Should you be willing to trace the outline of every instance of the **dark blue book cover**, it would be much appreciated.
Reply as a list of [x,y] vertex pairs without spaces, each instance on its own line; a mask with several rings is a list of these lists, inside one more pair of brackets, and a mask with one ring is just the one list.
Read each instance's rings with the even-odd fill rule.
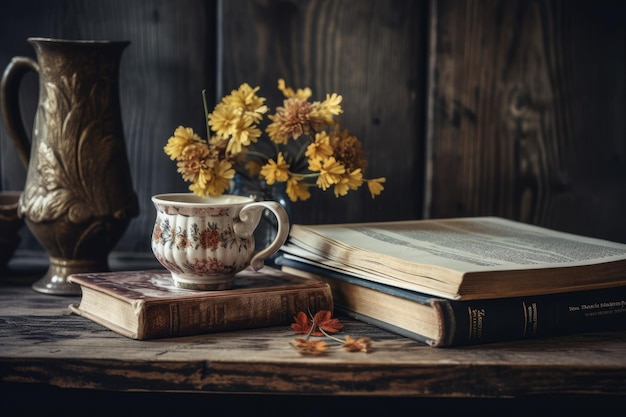
[[607,289],[569,292],[545,295],[460,301],[442,298],[378,283],[296,260],[287,256],[280,256],[276,262],[292,274],[302,270],[304,275],[326,281],[331,285],[336,309],[354,318],[410,338],[438,347],[456,346],[516,340],[598,331],[626,329],[626,286]]

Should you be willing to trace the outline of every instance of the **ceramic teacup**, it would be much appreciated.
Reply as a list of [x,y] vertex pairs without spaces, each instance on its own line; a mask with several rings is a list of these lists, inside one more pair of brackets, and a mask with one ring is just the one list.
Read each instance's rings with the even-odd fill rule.
[[[152,251],[159,262],[170,272],[177,287],[198,290],[219,290],[230,289],[235,275],[249,266],[256,270],[262,269],[265,259],[277,252],[286,240],[289,230],[289,220],[285,209],[275,201],[254,202],[253,198],[233,195],[223,195],[215,197],[200,197],[190,193],[173,193],[152,196],[152,201],[156,209],[156,218],[151,241]],[[273,241],[266,247],[256,251],[253,233],[265,209],[271,211],[277,219],[277,232]]]

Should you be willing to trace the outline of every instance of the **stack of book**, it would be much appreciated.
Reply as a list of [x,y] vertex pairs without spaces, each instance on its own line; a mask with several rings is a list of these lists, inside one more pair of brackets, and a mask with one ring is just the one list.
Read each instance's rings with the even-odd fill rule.
[[175,337],[290,324],[298,312],[326,310],[333,311],[333,301],[330,287],[327,283],[297,276],[269,267],[265,267],[256,272],[249,268],[236,274],[232,290],[200,291],[177,288],[169,271],[162,269],[87,273],[70,275],[68,281],[81,286],[81,300],[68,306],[72,312],[129,338],[141,340]]
[[444,347],[626,328],[626,244],[570,234],[496,217],[465,218],[328,225],[293,225],[287,242],[277,262],[285,272],[324,281],[331,286],[335,308],[357,319],[437,347]]

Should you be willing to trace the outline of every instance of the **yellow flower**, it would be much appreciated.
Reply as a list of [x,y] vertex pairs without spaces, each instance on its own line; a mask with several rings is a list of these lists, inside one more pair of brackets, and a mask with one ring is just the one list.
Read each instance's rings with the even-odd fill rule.
[[217,163],[213,169],[202,167],[198,173],[196,180],[189,186],[189,190],[198,195],[204,197],[209,196],[217,196],[223,194],[230,186],[230,180],[234,178],[235,171],[230,162],[221,160]]
[[367,181],[368,188],[373,199],[375,196],[380,195],[383,190],[384,190],[384,185],[383,187],[382,183],[386,182],[386,178],[382,177],[381,178],[370,180]]
[[221,139],[227,141],[226,153],[235,155],[240,153],[253,142],[257,142],[262,132],[256,125],[261,122],[263,113],[267,112],[267,107],[262,103],[266,100],[257,96],[256,93],[260,87],[252,88],[244,82],[237,90],[233,90],[230,95],[225,96],[220,103],[216,105],[212,113],[207,116],[209,126],[216,134]]
[[237,90],[233,90],[230,95],[223,98],[223,103],[237,109],[241,109],[247,117],[251,118],[257,123],[261,121],[263,114],[267,112],[267,106],[264,105],[265,98],[258,97],[256,94],[260,87],[251,88],[247,83],[243,83]]
[[203,142],[193,142],[185,147],[177,159],[180,160],[202,160],[208,156],[209,152],[208,146]]
[[271,185],[275,183],[276,181],[283,182],[287,181],[289,174],[289,166],[284,159],[283,154],[279,153],[276,161],[269,159],[267,164],[264,165],[261,169],[261,176],[266,180],[267,184]]
[[361,170],[359,169],[350,172],[346,175],[342,176],[339,182],[335,184],[334,189],[334,193],[336,197],[343,196],[347,194],[349,190],[356,190],[362,185],[363,181]]
[[[343,113],[343,97],[336,93],[328,93],[323,101],[310,101],[312,94],[310,87],[295,90],[287,86],[283,79],[278,79],[278,88],[285,97],[281,106],[277,106],[274,113],[266,115],[268,108],[265,103],[266,99],[257,95],[260,89],[244,83],[223,97],[210,113],[205,109],[208,138],[204,140],[188,127],[179,126],[164,147],[164,152],[176,163],[177,169],[184,180],[190,183],[189,190],[201,196],[218,195],[228,191],[230,184],[236,173],[241,173],[252,181],[263,180],[270,186],[277,182],[287,182],[286,191],[291,201],[306,200],[311,197],[310,188],[316,186],[324,191],[334,185],[334,195],[338,197],[360,188],[366,180],[372,197],[381,194],[385,177],[372,180],[363,178],[367,163],[360,141],[346,130],[341,130],[336,117]],[[270,122],[262,129],[262,124],[266,119]],[[203,100],[206,108],[206,96],[203,90]]]
[[288,98],[295,97],[307,100],[312,94],[311,88],[299,89],[295,93],[292,88],[286,87],[284,79],[278,79],[278,88],[284,95],[284,96]]
[[189,186],[189,190],[198,195],[202,197],[206,197],[209,193],[207,184],[212,180],[213,176],[212,171],[206,168],[207,167],[202,167],[199,171],[196,180]]
[[195,182],[191,184],[188,187],[190,191],[191,191],[195,194],[202,197],[206,197],[208,194],[208,189],[202,187],[199,183]]
[[194,159],[187,160],[179,160],[177,163],[177,170],[181,175],[184,181],[192,182],[196,181],[198,177],[203,165],[202,160]]
[[286,192],[291,201],[295,202],[299,199],[303,201],[309,199],[311,195],[309,189],[308,185],[302,182],[302,177],[293,176],[287,181],[286,188]]
[[180,159],[187,146],[192,145],[195,141],[200,142],[203,140],[196,134],[195,134],[192,128],[186,128],[180,125],[175,131],[173,136],[169,138],[168,142],[164,148],[165,153],[169,156],[171,160]]
[[223,139],[228,139],[235,129],[235,128],[239,122],[240,116],[234,107],[227,105],[220,101],[216,106],[211,114],[208,115],[208,123],[211,128],[216,134],[219,137]]
[[349,190],[348,184],[348,180],[346,177],[342,177],[339,182],[334,185],[334,193],[336,197],[338,197],[343,196],[347,194]]
[[321,171],[322,167],[322,164],[325,159],[309,159],[308,162],[308,169],[313,172],[317,172]]
[[331,126],[335,125],[334,117],[342,113],[343,111],[340,104],[342,100],[341,96],[334,93],[331,95],[327,95],[326,101],[312,103],[309,119],[312,127],[315,131],[319,131],[323,129],[327,126]]
[[290,137],[288,130],[284,129],[282,124],[278,115],[269,115],[268,118],[273,121],[273,122],[268,125],[266,129],[266,132],[272,141],[277,144],[287,144]]
[[326,100],[322,103],[321,107],[323,111],[336,116],[343,112],[341,105],[342,100],[342,96],[335,93],[331,94],[333,95],[327,94],[326,96]]
[[362,169],[357,169],[351,172],[350,172],[347,178],[348,180],[348,185],[351,190],[356,190],[362,185],[363,181],[363,176],[361,170]]
[[345,167],[340,163],[336,161],[334,157],[330,157],[330,158],[326,160],[321,162],[320,176],[317,179],[317,186],[323,190],[327,189],[332,185],[337,183],[341,180],[341,176],[345,173]]
[[218,165],[215,168],[212,179],[208,185],[208,193],[213,196],[217,196],[222,194],[229,189],[230,185],[230,180],[234,179],[235,171],[232,167],[231,163],[227,161],[220,161]]
[[178,156],[177,161],[177,170],[182,176],[184,180],[192,182],[197,180],[201,169],[205,166],[205,160],[209,153],[208,147],[203,142],[193,142],[186,146]]
[[323,160],[328,158],[333,155],[333,149],[330,143],[329,137],[325,131],[315,134],[315,141],[310,144],[307,148],[305,155],[311,160]]
[[243,117],[239,119],[237,124],[232,131],[232,135],[229,141],[226,150],[229,154],[236,155],[242,152],[243,148],[249,146],[252,142],[256,142],[261,135],[261,131],[254,124],[254,120],[249,117]]

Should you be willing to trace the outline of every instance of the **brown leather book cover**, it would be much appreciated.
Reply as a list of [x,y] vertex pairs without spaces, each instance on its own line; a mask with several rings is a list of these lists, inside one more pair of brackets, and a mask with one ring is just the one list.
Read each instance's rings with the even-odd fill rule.
[[326,310],[333,311],[333,301],[330,286],[326,283],[289,274],[273,268],[265,267],[258,271],[247,269],[236,275],[232,290],[200,291],[177,288],[169,272],[165,270],[151,270],[74,274],[67,280],[81,286],[82,295],[80,303],[70,305],[71,311],[127,337],[140,340],[181,336],[289,324],[298,312]]

